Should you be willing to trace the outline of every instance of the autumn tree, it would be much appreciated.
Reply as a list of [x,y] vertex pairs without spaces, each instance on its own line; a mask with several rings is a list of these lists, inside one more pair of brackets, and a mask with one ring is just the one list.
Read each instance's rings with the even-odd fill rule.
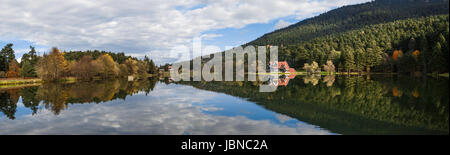
[[64,58],[63,54],[55,47],[53,47],[49,55],[45,54],[41,59],[40,58],[36,65],[36,71],[39,77],[44,80],[47,81],[53,81],[57,80],[63,76],[66,71],[67,73],[67,63]]
[[140,74],[140,76],[148,74],[149,68],[148,64],[142,61],[137,61],[136,66],[137,64],[137,71],[136,71],[139,76]]
[[133,59],[129,58],[128,59],[124,61],[124,65],[126,66],[126,71],[127,71],[126,75],[132,75],[136,74],[138,70],[137,61]]
[[89,80],[91,79],[97,74],[103,70],[102,64],[99,63],[99,62],[92,60],[93,59],[89,56],[83,56],[79,61],[74,64],[70,70],[71,70],[72,74],[76,76],[78,79]]
[[7,73],[6,74],[7,77],[10,78],[15,78],[19,77],[20,69],[19,63],[14,59],[12,59],[9,64],[9,68]]
[[128,76],[128,71],[129,73],[127,65],[124,63],[123,63],[119,65],[119,71],[120,69],[119,75],[122,77]]
[[317,62],[314,61],[310,64],[305,63],[303,69],[305,69],[308,74],[311,74],[320,73],[320,67]]
[[114,61],[112,57],[108,54],[105,54],[101,56],[96,60],[100,68],[100,73],[103,77],[107,78],[111,77],[115,77],[119,75],[119,65],[115,62]]
[[335,67],[332,61],[330,60],[328,60],[323,66],[324,71],[328,72],[329,74],[335,72]]

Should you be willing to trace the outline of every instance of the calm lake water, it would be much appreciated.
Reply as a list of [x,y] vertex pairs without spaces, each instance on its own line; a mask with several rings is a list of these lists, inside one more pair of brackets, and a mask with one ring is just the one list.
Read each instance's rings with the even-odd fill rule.
[[173,83],[168,79],[149,79],[130,82],[122,80],[113,80],[59,84],[44,84],[36,86],[13,88],[0,88],[0,134],[168,134],[172,135],[191,134],[449,134],[449,101],[448,78],[418,78],[391,76],[360,76],[356,77],[316,76],[298,76],[283,83],[287,86],[279,86],[275,92],[267,93],[259,93],[258,82],[179,82]]

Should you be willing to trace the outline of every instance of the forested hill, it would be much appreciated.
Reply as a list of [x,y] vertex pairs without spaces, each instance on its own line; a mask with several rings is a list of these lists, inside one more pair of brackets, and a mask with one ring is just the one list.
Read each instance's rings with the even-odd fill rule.
[[301,21],[288,27],[266,34],[259,38],[253,41],[248,43],[248,45],[288,45],[300,43],[319,37],[325,36],[362,28],[369,25],[379,24],[399,20],[411,18],[424,17],[442,14],[448,14],[449,10],[449,0],[378,0],[361,4],[346,6],[327,12],[315,17]]

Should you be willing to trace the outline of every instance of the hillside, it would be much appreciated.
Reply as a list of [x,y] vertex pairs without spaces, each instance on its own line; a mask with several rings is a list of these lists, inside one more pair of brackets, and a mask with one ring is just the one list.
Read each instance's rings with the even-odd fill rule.
[[249,45],[286,45],[295,44],[310,40],[314,38],[329,35],[336,34],[347,31],[361,28],[365,26],[389,22],[410,18],[423,17],[442,14],[448,14],[449,10],[449,0],[376,0],[376,1],[364,3],[365,4],[352,5],[341,7],[312,18],[304,20],[285,28],[266,34],[259,38],[246,44]]
[[339,34],[320,37],[294,45],[290,45],[281,47],[279,53],[279,59],[288,61],[291,66],[298,68],[302,67],[304,63],[308,63],[315,61],[321,65],[330,60],[342,71],[367,71],[372,70],[384,72],[398,72],[411,73],[419,71],[426,73],[433,72],[448,72],[449,52],[448,42],[449,38],[449,22],[448,15],[441,15],[422,18],[414,18],[373,25]]

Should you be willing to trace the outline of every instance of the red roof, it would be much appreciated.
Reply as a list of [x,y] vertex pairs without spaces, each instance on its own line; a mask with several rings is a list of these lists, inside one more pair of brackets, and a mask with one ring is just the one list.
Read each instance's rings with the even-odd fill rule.
[[280,69],[284,69],[289,70],[290,67],[289,66],[287,62],[285,61],[281,61],[283,62],[278,62],[278,68]]

